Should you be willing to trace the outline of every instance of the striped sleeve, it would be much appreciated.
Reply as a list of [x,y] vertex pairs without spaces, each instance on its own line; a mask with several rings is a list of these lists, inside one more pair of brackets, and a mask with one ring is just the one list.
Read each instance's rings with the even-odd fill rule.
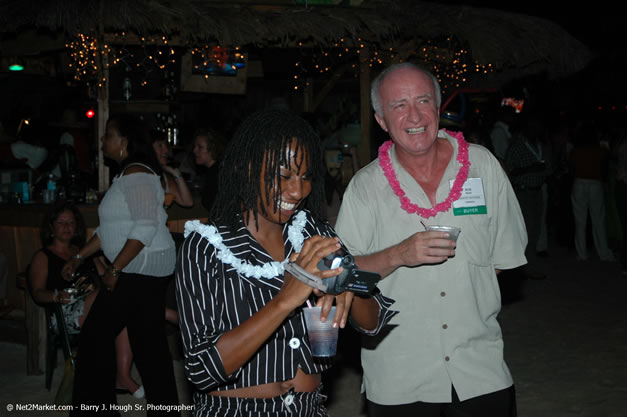
[[216,345],[222,334],[219,323],[220,310],[224,307],[217,296],[220,290],[219,279],[216,278],[216,266],[214,250],[212,245],[198,233],[192,233],[186,239],[180,249],[176,272],[176,280],[177,300],[179,311],[179,321],[184,350],[185,361],[184,366],[187,378],[200,390],[211,390],[237,377],[237,373],[228,377],[224,368],[221,357]]
[[349,322],[354,329],[360,333],[371,336],[377,335],[381,330],[395,315],[400,312],[389,309],[395,301],[388,297],[383,296],[379,291],[373,297],[378,305],[379,309],[378,323],[376,328],[372,330],[368,330],[361,328],[349,315]]

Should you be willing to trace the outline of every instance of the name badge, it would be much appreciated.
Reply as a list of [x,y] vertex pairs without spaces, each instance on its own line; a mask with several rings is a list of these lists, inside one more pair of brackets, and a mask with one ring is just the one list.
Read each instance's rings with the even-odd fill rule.
[[[462,193],[459,199],[453,202],[453,212],[455,216],[483,214],[487,214],[487,209],[483,185],[481,178],[468,178],[463,185],[462,189]],[[450,180],[450,187],[452,188],[454,180]]]

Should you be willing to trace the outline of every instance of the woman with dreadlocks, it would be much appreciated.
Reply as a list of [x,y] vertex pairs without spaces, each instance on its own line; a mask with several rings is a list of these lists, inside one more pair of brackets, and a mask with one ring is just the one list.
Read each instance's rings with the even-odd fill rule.
[[186,375],[198,389],[194,396],[195,416],[327,416],[321,389],[321,372],[330,367],[330,362],[313,358],[307,337],[302,309],[308,302],[322,306],[321,319],[326,319],[334,301],[337,308],[332,325],[344,327],[348,319],[358,331],[374,335],[396,313],[388,309],[393,301],[379,294],[370,298],[354,297],[349,291],[336,296],[323,294],[298,280],[283,269],[288,260],[323,279],[338,275],[342,268],[321,271],[317,268],[318,260],[340,248],[336,234],[319,216],[323,193],[324,170],[319,140],[309,125],[301,118],[285,111],[269,110],[252,114],[238,129],[226,152],[220,172],[219,191],[207,225],[190,221],[186,226],[186,239],[180,250],[176,274],[181,330],[184,346]]

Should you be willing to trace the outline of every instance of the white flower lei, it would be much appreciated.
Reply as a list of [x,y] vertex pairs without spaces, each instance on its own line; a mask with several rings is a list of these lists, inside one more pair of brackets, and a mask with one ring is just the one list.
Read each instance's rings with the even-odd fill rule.
[[[206,225],[197,220],[185,222],[184,235],[186,237],[191,233],[195,231],[202,235],[206,239],[216,248],[216,257],[224,263],[231,265],[240,274],[250,278],[272,278],[284,273],[284,266],[290,260],[287,258],[281,262],[273,261],[260,266],[256,265],[252,265],[237,258],[223,242],[222,238],[215,226]],[[306,213],[301,210],[295,215],[294,220],[288,228],[288,239],[291,243],[296,253],[301,251],[304,241],[303,231],[306,224]]]

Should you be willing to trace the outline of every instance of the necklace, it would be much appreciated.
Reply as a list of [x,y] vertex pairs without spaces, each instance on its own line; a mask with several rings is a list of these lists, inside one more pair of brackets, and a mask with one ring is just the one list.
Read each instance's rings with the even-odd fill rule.
[[[289,261],[289,257],[280,262],[276,261],[268,262],[262,265],[253,265],[236,257],[224,243],[222,238],[216,227],[203,224],[198,220],[186,222],[185,227],[184,236],[186,237],[193,232],[197,232],[211,243],[216,250],[216,257],[224,263],[230,265],[240,274],[250,278],[272,278],[283,274],[285,264]],[[302,210],[295,215],[292,223],[288,228],[288,238],[295,252],[300,252],[304,242],[304,238],[303,231],[306,224],[306,212]]]
[[470,164],[468,157],[468,144],[463,137],[463,133],[444,130],[447,133],[457,139],[458,145],[458,151],[457,160],[461,165],[447,198],[443,201],[437,204],[432,208],[422,208],[415,204],[406,196],[394,171],[389,154],[389,150],[393,143],[390,139],[380,146],[378,153],[378,157],[379,163],[388,182],[394,192],[399,198],[401,204],[401,208],[410,214],[415,213],[424,218],[428,218],[433,217],[439,213],[447,211],[451,206],[461,195],[464,182],[467,180]]

